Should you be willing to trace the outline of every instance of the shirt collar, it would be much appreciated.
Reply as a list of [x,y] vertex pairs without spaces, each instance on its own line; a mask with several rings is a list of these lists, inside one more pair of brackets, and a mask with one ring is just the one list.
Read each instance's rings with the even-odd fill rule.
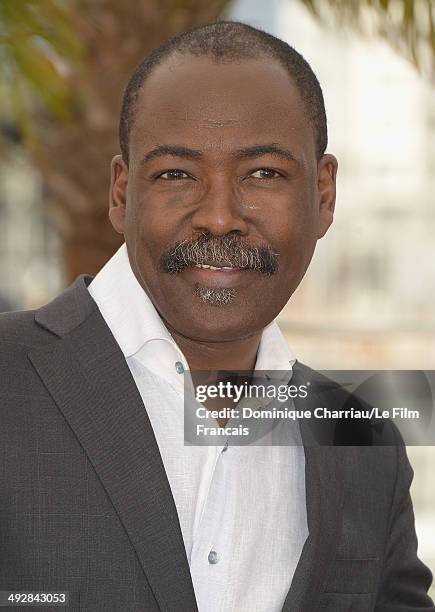
[[160,339],[175,343],[150,299],[137,280],[131,268],[125,242],[99,272],[87,288],[96,302],[101,313],[126,358],[135,355],[147,341]]
[[[122,351],[126,359],[137,354],[151,357],[151,352],[141,350],[152,341],[163,341],[165,345],[164,355],[168,355],[169,343],[175,360],[179,358],[186,369],[187,363],[182,353],[164,324],[152,302],[137,280],[131,268],[125,242],[94,278],[88,287],[90,293]],[[295,360],[276,321],[272,321],[263,331],[257,356],[255,370],[290,370]],[[166,366],[172,371],[174,366],[173,361]],[[164,365],[160,362],[160,368]]]

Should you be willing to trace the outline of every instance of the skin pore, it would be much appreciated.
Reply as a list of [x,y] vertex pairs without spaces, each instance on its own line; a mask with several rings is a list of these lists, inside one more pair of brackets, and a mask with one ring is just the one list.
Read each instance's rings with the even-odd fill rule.
[[[317,239],[325,234],[333,219],[337,162],[331,154],[316,158],[314,133],[298,91],[285,69],[276,60],[264,59],[218,62],[211,58],[175,54],[158,66],[147,79],[139,94],[130,136],[130,157],[128,167],[119,155],[112,160],[109,216],[116,231],[124,234],[132,270],[184,354],[192,370],[250,370],[254,368],[262,330],[277,316],[299,284],[311,260]],[[175,274],[161,269],[162,256],[179,248],[185,257],[194,251],[183,251],[183,241],[193,242],[202,236],[219,240],[228,235],[249,248],[263,247],[278,260],[277,270],[269,275],[240,265],[240,256],[225,262],[223,252],[210,249]],[[197,267],[209,263],[232,268],[226,271]],[[216,303],[223,295],[228,303]]]

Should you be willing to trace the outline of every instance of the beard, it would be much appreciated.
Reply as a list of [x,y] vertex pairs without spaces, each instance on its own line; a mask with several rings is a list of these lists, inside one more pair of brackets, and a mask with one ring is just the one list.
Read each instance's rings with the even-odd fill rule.
[[198,296],[203,303],[213,306],[224,306],[233,303],[236,297],[237,293],[236,289],[222,288],[218,289],[204,286],[198,283],[197,283],[194,290],[194,294]]

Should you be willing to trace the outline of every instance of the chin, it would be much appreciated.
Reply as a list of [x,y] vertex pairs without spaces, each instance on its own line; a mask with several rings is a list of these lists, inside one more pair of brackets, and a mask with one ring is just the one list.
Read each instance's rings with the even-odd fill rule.
[[254,312],[235,304],[220,305],[220,306],[204,304],[200,304],[192,308],[191,316],[187,321],[184,316],[182,321],[178,321],[178,329],[183,335],[199,341],[211,341],[218,342],[235,340],[248,337],[260,331],[273,320],[273,316],[269,317],[265,316],[259,316],[258,312]]

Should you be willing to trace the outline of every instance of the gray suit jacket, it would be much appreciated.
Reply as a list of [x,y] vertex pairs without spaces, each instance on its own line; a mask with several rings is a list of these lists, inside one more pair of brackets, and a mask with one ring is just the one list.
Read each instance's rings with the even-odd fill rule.
[[[197,607],[176,509],[154,434],[146,411],[122,353],[86,288],[91,278],[82,276],[55,300],[37,311],[2,314],[0,323],[0,590],[70,591],[70,610],[100,612],[195,612]],[[344,611],[361,612],[406,612],[435,609],[426,593],[431,581],[430,571],[417,559],[413,512],[409,493],[412,471],[402,447],[305,447],[308,527],[309,533],[282,612]],[[305,377],[304,365],[295,369]]]

